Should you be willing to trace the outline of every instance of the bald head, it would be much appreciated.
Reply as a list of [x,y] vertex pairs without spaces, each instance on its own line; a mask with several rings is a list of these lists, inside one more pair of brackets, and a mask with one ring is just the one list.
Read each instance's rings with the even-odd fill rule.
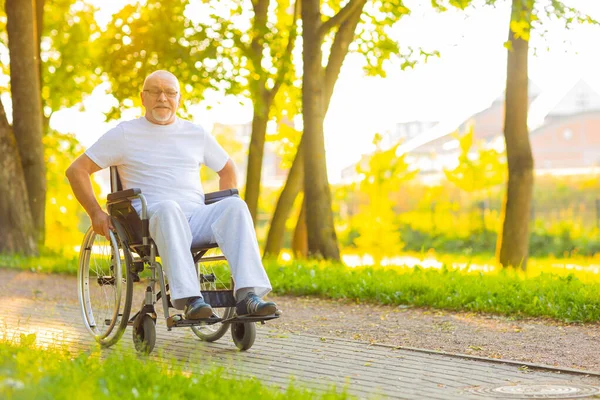
[[175,90],[179,91],[180,85],[179,87],[179,82],[176,76],[170,72],[165,70],[156,70],[147,76],[144,82],[143,89],[145,90],[156,81],[161,80],[169,81],[175,84],[177,89]]
[[172,124],[176,119],[176,112],[181,102],[180,86],[177,78],[170,72],[163,70],[157,70],[146,77],[141,95],[142,103],[145,109],[145,116],[147,120],[155,124],[162,125]]

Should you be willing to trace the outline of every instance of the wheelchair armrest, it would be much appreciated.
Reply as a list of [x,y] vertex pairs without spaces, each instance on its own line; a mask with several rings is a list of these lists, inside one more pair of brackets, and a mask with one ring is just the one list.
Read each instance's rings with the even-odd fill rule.
[[216,191],[218,192],[213,192],[205,194],[205,203],[206,205],[214,203],[219,201],[225,198],[233,196],[238,196],[239,198],[239,193],[238,189],[225,189],[227,190]]
[[134,198],[141,194],[141,189],[137,188],[131,188],[133,189],[129,189],[115,192],[108,194],[107,199],[108,202],[111,203],[122,201],[122,200]]

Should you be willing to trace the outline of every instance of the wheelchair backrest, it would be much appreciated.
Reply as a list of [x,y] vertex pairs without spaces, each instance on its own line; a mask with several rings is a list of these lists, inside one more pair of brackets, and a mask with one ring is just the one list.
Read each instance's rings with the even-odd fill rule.
[[118,191],[123,190],[117,167],[115,166],[110,166],[110,177],[111,193],[117,192]]
[[[108,208],[109,214],[120,222],[126,232],[128,244],[132,247],[132,249],[142,256],[146,249],[143,248],[142,243],[142,223],[137,213],[129,200],[123,200],[109,205]],[[110,166],[110,177],[111,193],[123,190],[123,187],[116,166]]]

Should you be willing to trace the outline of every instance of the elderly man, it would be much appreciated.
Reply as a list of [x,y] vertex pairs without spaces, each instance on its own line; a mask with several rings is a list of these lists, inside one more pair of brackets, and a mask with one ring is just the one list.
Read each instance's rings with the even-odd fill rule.
[[[199,176],[201,164],[218,172],[220,190],[235,188],[237,184],[235,165],[215,139],[201,127],[176,117],[176,112],[182,100],[178,79],[170,72],[159,70],[147,76],[140,96],[146,113],[143,117],[121,123],[106,133],[68,168],[66,174],[76,197],[89,215],[95,232],[108,237],[112,226],[109,215],[102,210],[93,193],[90,175],[109,166],[117,166],[124,189],[140,188],[147,200],[150,232],[161,256],[169,282],[172,302],[176,308],[184,309],[186,319],[202,319],[212,316],[212,309],[202,297],[190,248],[196,245],[216,242],[228,259],[235,285],[236,309],[238,315],[269,315],[276,311],[276,303],[261,300],[272,288],[262,264],[252,221],[246,204],[238,197],[231,197],[210,205],[204,205],[204,195]],[[136,199],[132,205],[141,213],[141,203]]]

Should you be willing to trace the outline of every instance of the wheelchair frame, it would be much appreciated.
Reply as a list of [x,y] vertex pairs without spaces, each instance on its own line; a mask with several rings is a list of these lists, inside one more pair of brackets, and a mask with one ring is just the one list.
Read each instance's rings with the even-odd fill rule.
[[[110,166],[111,193],[107,197],[107,209],[116,231],[111,233],[111,275],[96,277],[96,282],[99,286],[108,285],[115,287],[117,293],[121,293],[124,276],[125,288],[125,303],[120,314],[121,295],[115,301],[115,308],[112,318],[103,322],[109,327],[105,336],[98,335],[95,331],[96,324],[89,295],[90,286],[89,267],[91,252],[96,235],[91,226],[86,234],[81,248],[79,274],[79,296],[83,319],[86,327],[101,345],[107,347],[117,342],[124,332],[127,326],[133,326],[133,339],[136,350],[149,354],[154,349],[156,336],[155,325],[158,317],[154,306],[160,299],[168,331],[177,327],[190,327],[199,338],[206,341],[214,341],[223,336],[230,326],[233,341],[240,350],[247,350],[253,345],[256,333],[255,322],[262,322],[279,317],[278,313],[266,316],[235,316],[235,300],[232,289],[201,290],[206,302],[214,308],[226,308],[222,317],[213,314],[210,318],[199,320],[187,320],[180,314],[170,315],[169,308],[173,307],[162,267],[156,259],[159,255],[156,246],[150,236],[146,199],[138,188],[123,190],[116,166]],[[203,274],[198,270],[201,263],[226,260],[225,255],[204,257],[210,249],[218,248],[218,244],[209,244],[191,249],[200,283],[215,282],[215,274]],[[143,271],[146,264],[151,272],[141,308],[130,318],[134,281],[139,281],[138,273]],[[237,188],[205,194],[205,203],[210,204],[238,194]],[[213,325],[221,322],[221,327],[211,334],[202,333],[199,327]],[[142,207],[140,218],[130,202],[139,197]],[[121,269],[121,252],[125,263],[125,270]],[[113,338],[108,337],[116,327]],[[135,259],[132,253],[138,255]]]

